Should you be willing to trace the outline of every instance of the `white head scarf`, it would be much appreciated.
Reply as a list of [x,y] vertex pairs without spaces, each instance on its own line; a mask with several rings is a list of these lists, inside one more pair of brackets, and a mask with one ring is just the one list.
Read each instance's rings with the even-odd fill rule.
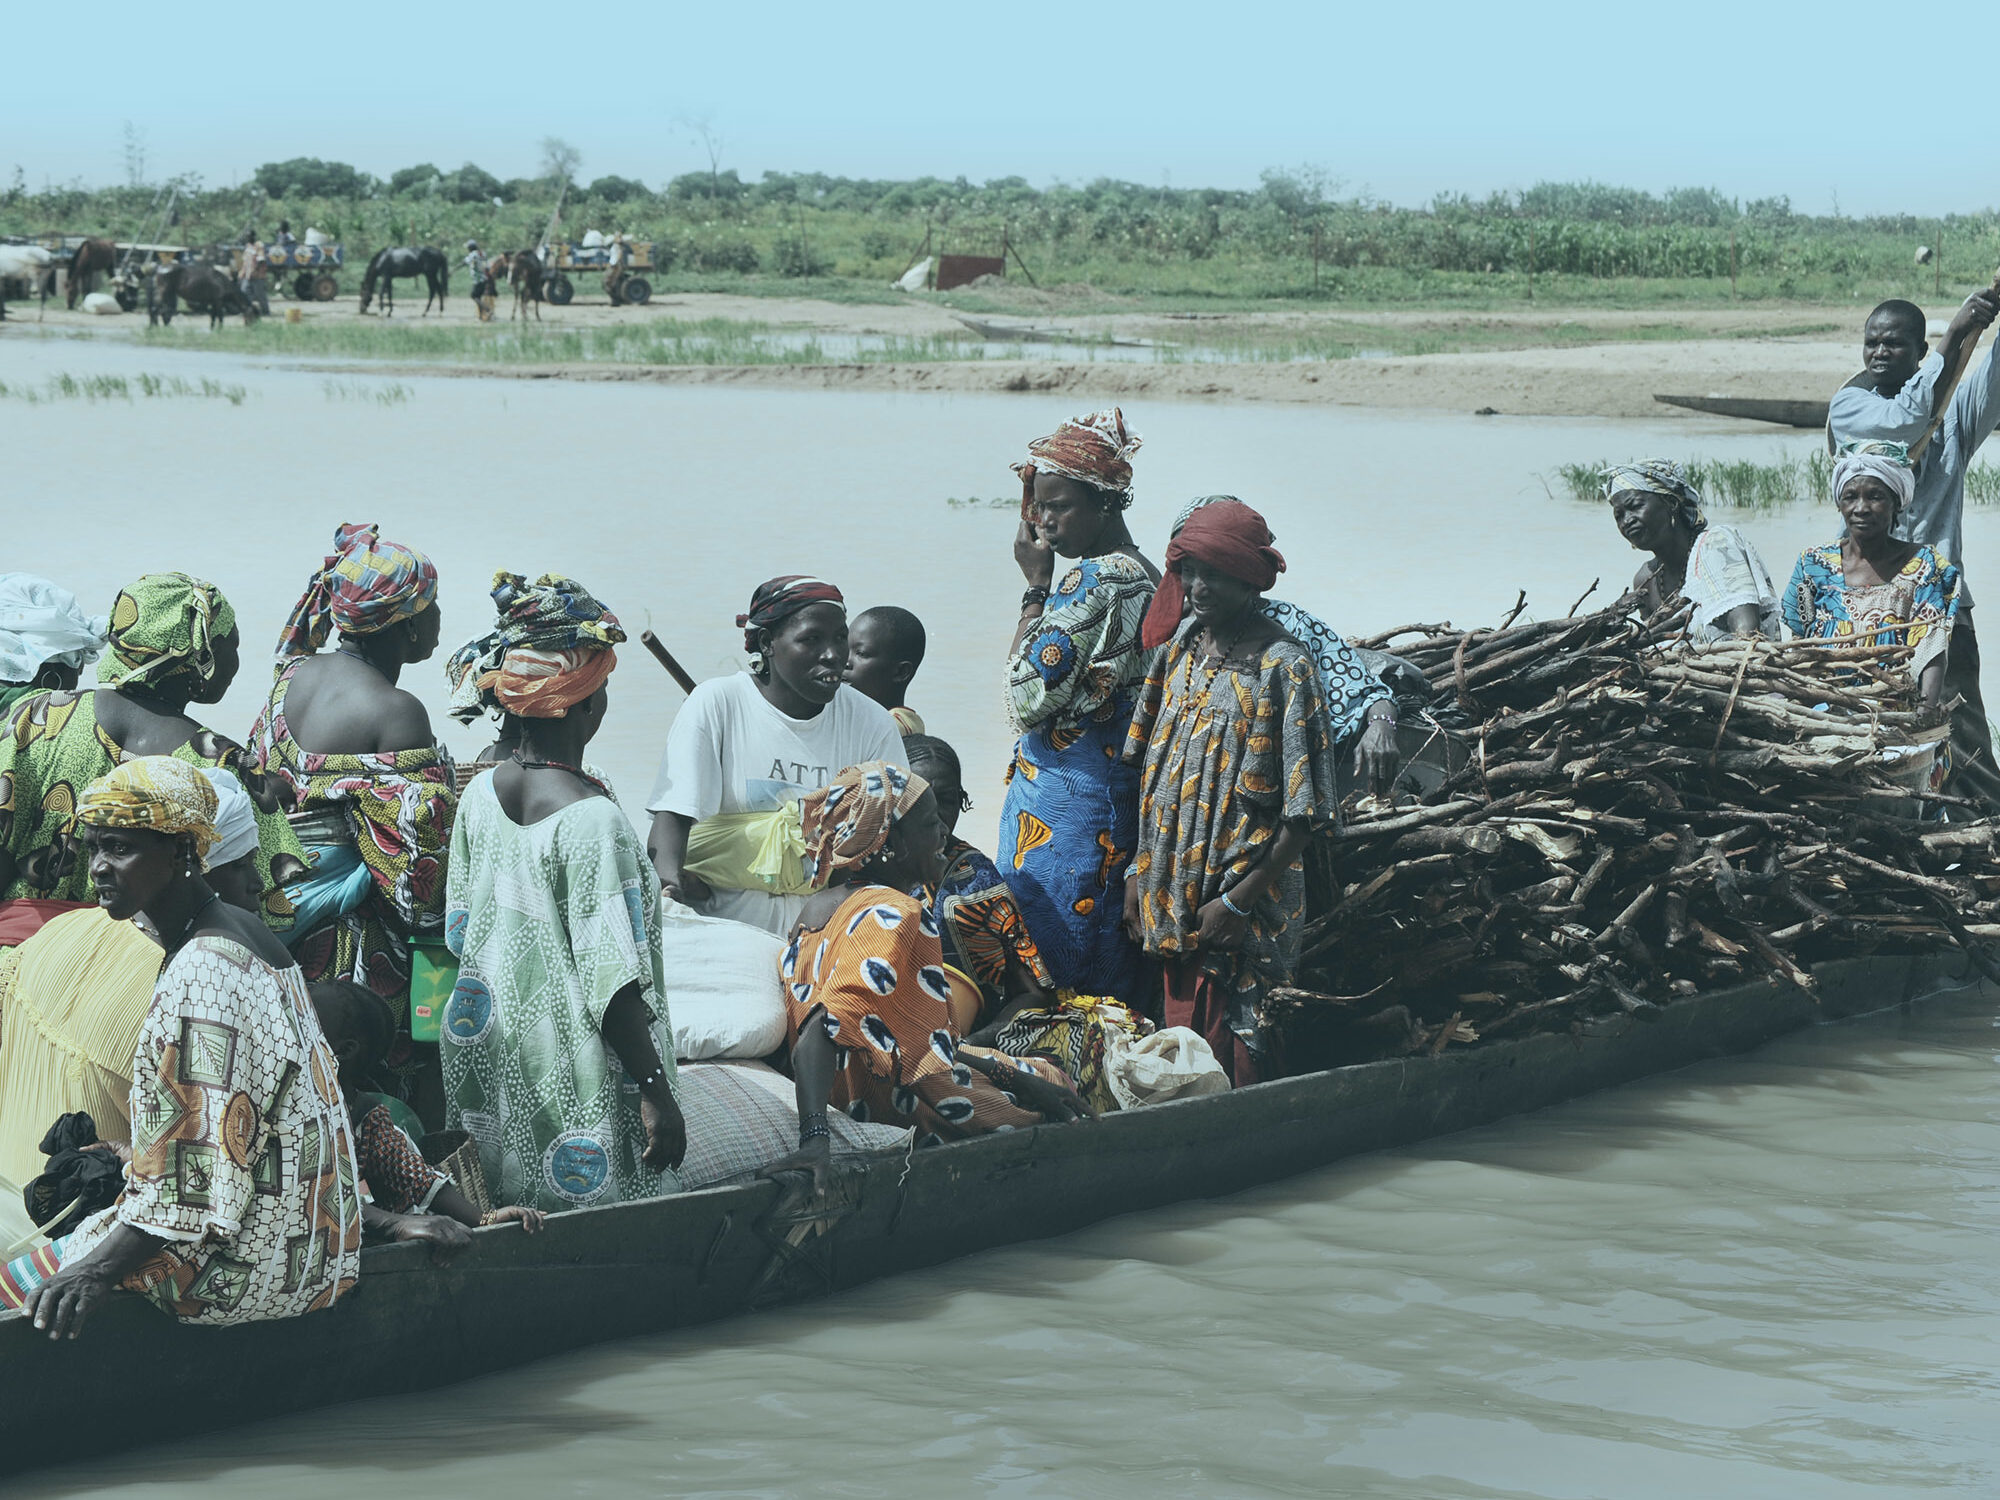
[[213,785],[218,803],[215,819],[216,841],[204,857],[204,869],[213,870],[255,852],[259,846],[258,828],[252,799],[230,771],[214,768],[202,768],[202,773]]
[[110,622],[108,616],[85,614],[73,593],[41,577],[24,573],[0,573],[0,683],[29,683],[49,663],[80,669],[96,659],[103,649]]
[[1897,495],[1899,508],[1907,507],[1913,498],[1915,482],[1914,471],[1907,465],[1886,454],[1870,452],[1851,452],[1839,458],[1834,465],[1831,485],[1833,498],[1838,501],[1850,480],[1863,475],[1880,479]]

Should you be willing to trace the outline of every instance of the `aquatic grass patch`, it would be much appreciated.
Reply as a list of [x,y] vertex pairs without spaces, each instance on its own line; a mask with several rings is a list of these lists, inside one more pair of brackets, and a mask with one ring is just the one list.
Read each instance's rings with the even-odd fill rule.
[[[1749,512],[1770,511],[1800,503],[1829,504],[1833,461],[1824,451],[1764,463],[1748,460],[1685,459],[1681,463],[1691,482],[1711,508]],[[1611,462],[1602,460],[1592,463],[1563,463],[1554,468],[1555,487],[1543,482],[1553,492],[1558,485],[1574,500],[1602,504],[1602,474]],[[1976,464],[1967,471],[1966,492],[1968,503],[1983,506],[2000,504],[2000,465]]]
[[1020,498],[1003,496],[982,498],[974,496],[966,497],[946,497],[945,503],[950,507],[956,509],[983,510],[1000,510],[1017,509],[1021,503]]
[[106,401],[169,398],[220,399],[241,407],[249,393],[244,386],[204,378],[192,381],[181,377],[141,373],[130,377],[119,375],[75,375],[63,372],[38,383],[0,383],[0,399],[16,399],[32,404],[65,400]]
[[390,383],[329,380],[323,381],[323,391],[328,401],[368,401],[386,407],[404,404],[413,399],[414,392],[399,381]]

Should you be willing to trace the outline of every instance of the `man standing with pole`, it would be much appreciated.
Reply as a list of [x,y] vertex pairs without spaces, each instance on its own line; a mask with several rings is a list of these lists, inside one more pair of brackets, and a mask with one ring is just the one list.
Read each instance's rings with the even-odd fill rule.
[[[1832,396],[1827,430],[1832,449],[1863,440],[1908,444],[1915,473],[1915,495],[1898,520],[1896,536],[1929,545],[1964,570],[1962,518],[1967,470],[1980,444],[2000,425],[2000,371],[1990,351],[1978,368],[1967,371],[1980,336],[2000,315],[2000,277],[1993,288],[1972,294],[1954,316],[1938,353],[1928,352],[1926,316],[1912,303],[1898,299],[1881,303],[1864,325],[1864,370]],[[1952,716],[1951,735],[1956,767],[1952,790],[2000,812],[2000,784],[1980,686],[1980,654],[1972,617],[1972,591],[1962,582],[1950,640],[1944,692],[1962,699]]]

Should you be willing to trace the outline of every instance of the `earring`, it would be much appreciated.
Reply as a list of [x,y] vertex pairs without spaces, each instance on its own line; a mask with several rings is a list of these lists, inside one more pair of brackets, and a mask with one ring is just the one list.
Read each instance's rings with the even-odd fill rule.
[[765,669],[765,659],[762,651],[755,651],[750,654],[748,661],[749,670],[754,674],[761,674]]

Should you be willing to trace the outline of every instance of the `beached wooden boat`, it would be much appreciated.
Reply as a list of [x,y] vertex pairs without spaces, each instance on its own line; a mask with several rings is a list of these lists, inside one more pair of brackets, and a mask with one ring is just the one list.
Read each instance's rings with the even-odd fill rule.
[[1969,962],[1955,956],[1850,958],[1819,967],[1820,1002],[1767,980],[1688,998],[1647,1024],[1617,1018],[1580,1037],[1548,1034],[1322,1072],[1066,1126],[993,1136],[914,1154],[873,1157],[843,1184],[840,1208],[824,1218],[786,1218],[779,1184],[766,1182],[559,1216],[536,1238],[508,1228],[479,1231],[473,1248],[451,1267],[437,1270],[419,1245],[366,1250],[361,1288],[327,1314],[215,1331],[180,1328],[138,1298],[120,1295],[101,1308],[81,1341],[54,1346],[16,1314],[0,1315],[0,1474],[23,1471],[79,1452],[142,1444],[356,1398],[433,1388],[595,1342],[688,1325],[815,1295],[1009,1243],[1062,1234],[1119,1214],[1240,1190],[1354,1155],[1453,1132],[1705,1059],[1743,1052],[1788,1031],[1980,983]]
[[1660,403],[1715,415],[1802,428],[1825,428],[1828,418],[1829,402],[1823,401],[1655,394],[1653,399]]
[[984,319],[954,311],[949,315],[985,340],[1004,343],[1027,342],[1047,343],[1051,342],[1084,344],[1093,342],[1128,348],[1155,348],[1155,341],[1115,337],[1094,340],[1088,335],[1071,330],[1042,328],[1037,326]]

